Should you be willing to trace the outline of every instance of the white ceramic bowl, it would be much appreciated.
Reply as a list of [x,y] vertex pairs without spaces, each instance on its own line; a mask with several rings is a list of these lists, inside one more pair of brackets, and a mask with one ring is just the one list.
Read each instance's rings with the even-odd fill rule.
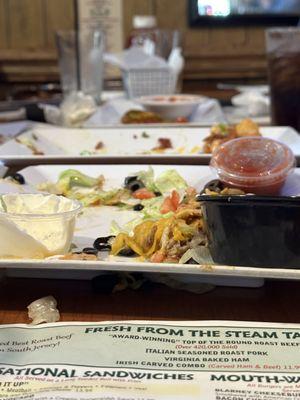
[[171,121],[181,117],[186,118],[190,116],[200,103],[204,101],[205,97],[201,96],[184,94],[176,94],[172,95],[161,95],[145,96],[135,99],[135,101],[143,106],[147,110],[159,114],[163,118]]
[[53,255],[64,254],[68,252],[73,238],[76,217],[80,211],[82,207],[78,201],[50,194],[27,194],[12,193],[0,195],[0,257],[35,258],[45,258]]

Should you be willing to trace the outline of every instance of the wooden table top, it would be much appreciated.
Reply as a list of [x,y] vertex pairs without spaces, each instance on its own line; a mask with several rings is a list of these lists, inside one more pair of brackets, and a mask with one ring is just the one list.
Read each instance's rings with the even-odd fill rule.
[[113,294],[98,294],[93,292],[90,281],[8,278],[0,282],[0,323],[29,323],[26,306],[31,302],[46,295],[52,295],[57,299],[62,321],[92,321],[145,319],[146,320],[226,320],[259,321],[295,323],[300,323],[300,282],[294,281],[266,281],[264,286],[260,288],[246,288],[218,287],[211,291],[204,294],[196,294],[184,291],[174,290],[159,284],[150,283],[136,291],[129,289]]

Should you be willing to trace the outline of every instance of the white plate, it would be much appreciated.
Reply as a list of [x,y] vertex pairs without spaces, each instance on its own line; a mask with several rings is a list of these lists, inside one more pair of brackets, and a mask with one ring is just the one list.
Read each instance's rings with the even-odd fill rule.
[[[129,259],[123,258],[122,261],[105,260],[101,261],[31,260],[0,260],[0,268],[24,270],[24,276],[26,276],[26,269],[34,269],[40,272],[58,269],[68,271],[130,271],[161,273],[190,274],[209,277],[246,278],[257,278],[300,279],[300,270],[262,268],[238,267],[215,265],[211,266],[197,265],[167,264],[163,263],[157,264],[142,262],[135,262]],[[91,246],[96,237],[108,235],[111,222],[114,218],[121,225],[132,218],[137,212],[122,211],[112,207],[93,207],[85,210],[84,214],[78,220],[76,227],[74,241],[79,247]],[[115,187],[122,184],[125,177],[139,170],[149,168],[145,166],[122,165],[122,167],[110,165],[76,165],[71,167],[95,177],[103,173],[107,180],[107,187]],[[30,166],[20,171],[26,179],[27,184],[34,185],[47,181],[56,181],[60,172],[71,166],[67,165],[56,165],[48,166]],[[209,167],[203,166],[176,166],[177,171],[185,178],[188,183],[200,190],[206,182],[214,177]],[[300,169],[297,169],[296,174],[290,179],[282,194],[289,194],[293,185],[293,194],[295,190],[295,185],[300,194]],[[171,167],[170,166],[154,165],[155,175]],[[21,190],[29,191],[29,186],[17,186]],[[0,191],[8,191],[7,185],[3,188],[0,183]]]
[[[38,150],[42,151],[45,155],[33,155],[31,150],[24,145],[12,140],[0,146],[0,157],[7,165],[20,164],[28,162],[37,164],[42,162],[53,163],[107,163],[114,162],[140,163],[144,162],[159,163],[187,164],[198,163],[207,164],[210,158],[209,154],[201,153],[204,138],[209,135],[210,128],[193,127],[155,128],[133,128],[128,126],[123,128],[89,129],[43,128],[37,128],[20,135],[21,139],[27,138],[33,142]],[[300,157],[300,137],[294,129],[287,127],[262,127],[261,132],[263,136],[278,140],[288,145],[293,151],[296,156]],[[163,153],[151,153],[151,149],[157,146],[159,138],[166,138],[171,140],[173,148],[167,150]],[[105,146],[97,154],[87,155],[85,151],[95,151],[95,147],[101,142]]]

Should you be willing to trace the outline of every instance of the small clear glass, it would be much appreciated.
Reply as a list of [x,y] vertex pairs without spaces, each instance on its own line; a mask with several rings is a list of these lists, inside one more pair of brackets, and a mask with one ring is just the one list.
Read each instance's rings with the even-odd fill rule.
[[56,32],[56,41],[58,53],[58,58],[61,84],[64,97],[73,92],[80,91],[87,95],[91,95],[98,104],[100,102],[103,83],[103,77],[104,69],[103,64],[104,42],[104,33],[98,29],[94,29],[87,27],[79,31],[60,31]]

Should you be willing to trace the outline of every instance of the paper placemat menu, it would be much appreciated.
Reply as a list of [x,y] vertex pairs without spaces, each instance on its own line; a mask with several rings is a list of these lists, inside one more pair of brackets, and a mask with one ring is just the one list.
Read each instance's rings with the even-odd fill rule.
[[28,399],[41,400],[169,400],[173,399],[198,400],[271,400],[300,398],[300,325],[291,325],[224,321],[178,322],[150,321],[87,323],[60,323],[35,326],[25,325],[0,325],[0,398],[14,400]]

